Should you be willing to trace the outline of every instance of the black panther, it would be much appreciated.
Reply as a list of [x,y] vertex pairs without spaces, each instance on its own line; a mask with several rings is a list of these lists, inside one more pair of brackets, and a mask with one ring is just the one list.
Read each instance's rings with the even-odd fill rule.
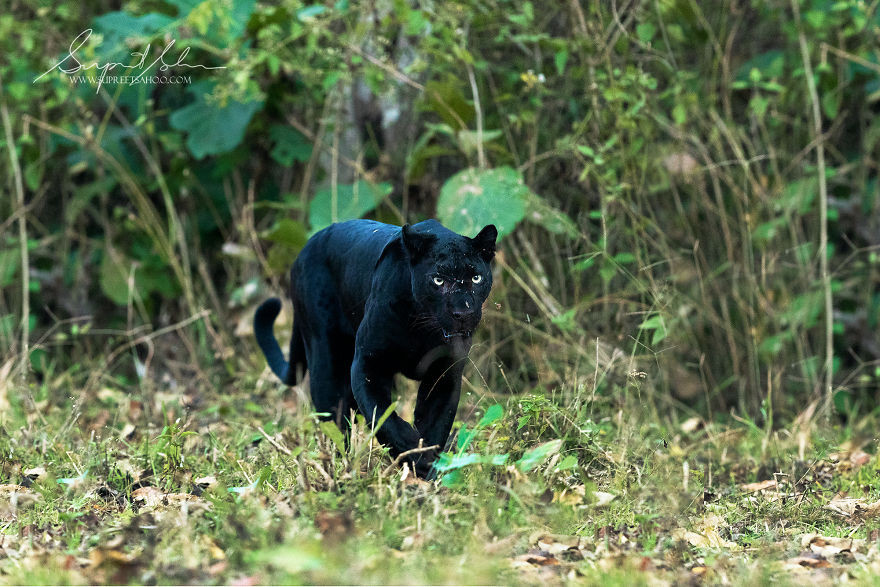
[[[457,409],[463,368],[482,309],[492,285],[490,262],[494,257],[497,231],[494,225],[486,225],[474,239],[462,236],[431,220],[401,227],[368,220],[355,220],[331,225],[311,237],[292,266],[290,278],[294,317],[289,363],[285,359],[271,328],[282,304],[276,297],[266,301],[255,311],[254,326],[255,336],[273,372],[286,384],[294,385],[309,371],[311,397],[316,411],[327,413],[345,432],[352,408],[365,416],[367,423],[376,422],[391,405],[392,379],[397,372],[420,382],[414,414],[414,427],[393,412],[376,434],[395,456],[420,445],[445,447]],[[411,461],[418,476],[429,477],[436,450],[411,455]]]

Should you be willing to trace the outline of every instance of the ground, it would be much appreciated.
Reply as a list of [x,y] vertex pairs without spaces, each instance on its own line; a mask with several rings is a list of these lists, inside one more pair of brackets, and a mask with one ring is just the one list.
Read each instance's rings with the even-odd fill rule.
[[[121,378],[86,396],[76,396],[76,372],[50,376],[21,394],[10,368],[3,378],[2,481],[0,488],[0,581],[7,584],[200,583],[216,584],[315,583],[499,584],[568,583],[634,584],[875,582],[880,572],[880,467],[869,422],[847,426],[818,417],[812,405],[786,428],[776,428],[737,417],[657,416],[639,395],[623,389],[619,397],[597,398],[582,387],[503,396],[471,391],[461,405],[456,446],[443,460],[444,476],[434,483],[417,480],[370,440],[370,429],[358,420],[347,444],[337,429],[317,420],[302,388],[285,389],[266,373],[241,376],[237,386],[133,385]],[[407,414],[409,392],[403,391],[400,407]]]

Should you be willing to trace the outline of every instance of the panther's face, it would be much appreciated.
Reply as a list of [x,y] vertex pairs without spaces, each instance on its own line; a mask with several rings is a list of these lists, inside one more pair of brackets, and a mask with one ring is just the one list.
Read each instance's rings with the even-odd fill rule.
[[450,232],[438,224],[422,223],[428,225],[427,230],[417,232],[407,225],[403,230],[404,243],[411,261],[411,283],[413,296],[419,309],[416,324],[434,332],[444,343],[459,346],[463,343],[469,345],[471,337],[481,318],[482,305],[491,290],[492,280],[490,261],[494,256],[497,231],[493,225],[487,226],[473,239]]

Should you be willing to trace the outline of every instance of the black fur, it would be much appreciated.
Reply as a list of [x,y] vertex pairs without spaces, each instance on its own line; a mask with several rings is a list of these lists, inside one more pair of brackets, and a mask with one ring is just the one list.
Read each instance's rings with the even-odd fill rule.
[[[465,358],[471,346],[473,332],[481,318],[481,307],[491,289],[492,277],[489,264],[495,253],[496,228],[489,224],[473,239],[454,233],[434,220],[399,227],[366,220],[355,220],[330,226],[311,237],[292,267],[290,293],[295,311],[289,363],[285,359],[271,329],[282,303],[275,297],[260,305],[254,317],[255,335],[272,371],[286,384],[295,384],[309,368],[311,395],[316,411],[325,412],[345,431],[350,410],[356,409],[371,423],[379,419],[391,404],[392,377],[398,373],[421,382],[415,409],[414,427],[393,412],[376,435],[396,455],[420,445],[444,448],[456,413]],[[424,453],[411,458],[418,475],[429,476],[435,453]]]

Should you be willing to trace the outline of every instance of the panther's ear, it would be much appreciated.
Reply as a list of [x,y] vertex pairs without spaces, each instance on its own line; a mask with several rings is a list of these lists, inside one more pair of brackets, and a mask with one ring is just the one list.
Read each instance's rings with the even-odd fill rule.
[[497,230],[495,225],[491,224],[484,227],[472,240],[475,247],[480,254],[487,262],[492,260],[495,254],[496,248]]
[[435,239],[434,235],[416,232],[409,224],[405,224],[402,228],[401,238],[405,249],[412,260],[416,261],[426,254]]

